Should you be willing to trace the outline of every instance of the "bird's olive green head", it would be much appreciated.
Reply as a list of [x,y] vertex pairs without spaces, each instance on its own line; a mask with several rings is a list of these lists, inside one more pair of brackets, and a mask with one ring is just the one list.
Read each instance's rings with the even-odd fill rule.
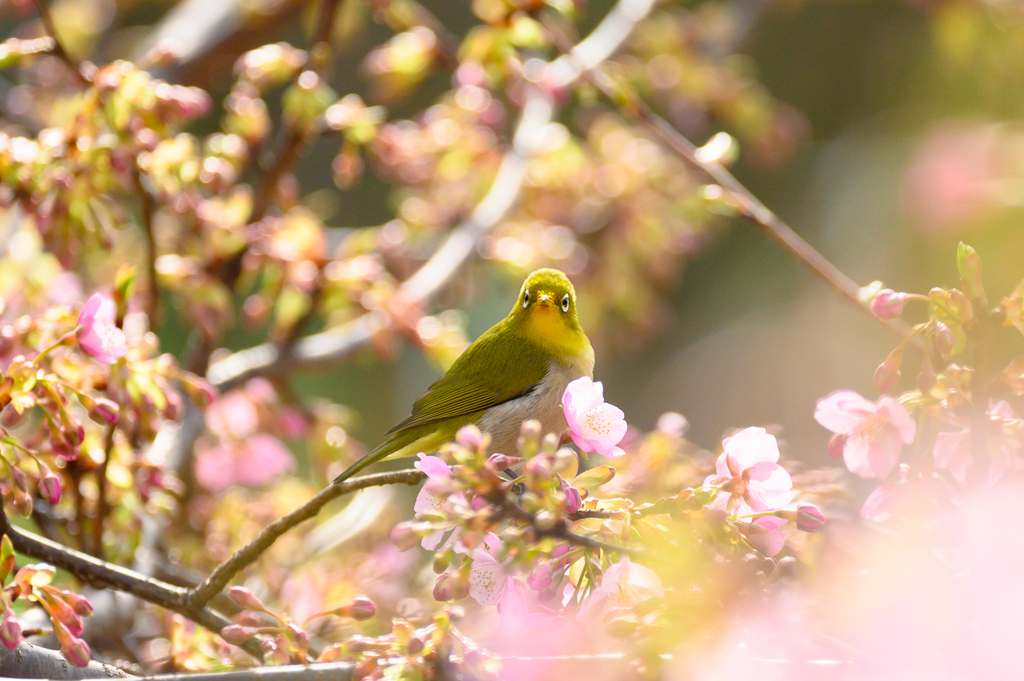
[[573,286],[564,273],[555,269],[540,269],[529,275],[523,285],[517,300],[508,316],[508,322],[531,339],[556,351],[575,355],[590,347],[578,321],[576,293]]

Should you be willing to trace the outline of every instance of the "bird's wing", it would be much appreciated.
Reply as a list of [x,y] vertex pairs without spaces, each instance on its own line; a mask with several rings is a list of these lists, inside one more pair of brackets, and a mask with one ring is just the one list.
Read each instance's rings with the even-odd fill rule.
[[548,357],[532,342],[520,338],[511,343],[506,335],[503,342],[498,342],[498,335],[492,331],[482,336],[461,355],[444,376],[434,383],[414,405],[410,416],[390,430],[388,435],[414,427],[484,410],[529,393],[543,379],[548,367]]

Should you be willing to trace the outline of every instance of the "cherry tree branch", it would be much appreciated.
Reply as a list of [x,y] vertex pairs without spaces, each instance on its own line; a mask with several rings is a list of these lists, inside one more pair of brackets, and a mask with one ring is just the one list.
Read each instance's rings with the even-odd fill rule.
[[4,646],[0,646],[0,678],[9,679],[59,679],[132,678],[129,674],[113,666],[91,661],[84,667],[76,667],[69,664],[61,653],[22,641],[14,650],[9,650]]
[[[537,88],[529,90],[511,145],[486,196],[467,219],[452,230],[444,243],[425,264],[399,287],[396,297],[415,305],[425,305],[450,282],[472,254],[480,240],[499,224],[519,199],[525,177],[527,162],[532,155],[538,134],[555,116],[555,107],[549,95]],[[389,320],[385,313],[374,311],[334,328],[299,339],[286,353],[270,342],[239,351],[210,366],[206,378],[220,390],[227,390],[255,376],[321,368],[337,364],[368,343],[374,335],[388,326]],[[653,0],[620,0],[590,35],[550,65],[558,86],[566,87],[616,52],[635,27],[653,8]]]
[[49,6],[49,0],[37,0],[37,6],[40,20],[45,30],[54,42],[52,53],[64,62],[82,84],[87,84],[90,82],[83,73],[80,64],[74,59],[69,54],[64,47],[56,28]]
[[[212,631],[219,632],[231,623],[229,619],[218,613],[203,607],[190,607],[186,601],[186,590],[146,576],[132,570],[118,566],[62,545],[12,525],[4,510],[0,506],[0,533],[9,537],[16,551],[51,564],[72,574],[82,581],[97,586],[111,587],[130,594],[146,601],[179,613]],[[257,659],[262,659],[262,652],[257,641],[252,640],[242,647]]]
[[808,268],[840,296],[877,321],[882,321],[901,337],[909,336],[910,328],[902,319],[883,321],[871,312],[870,306],[859,295],[860,287],[814,248],[760,201],[723,166],[715,160],[702,159],[696,146],[664,119],[656,114],[637,94],[611,77],[599,65],[583,71],[583,76],[617,107],[659,139],[682,159],[708,176],[726,191],[739,214]]
[[407,469],[358,477],[327,487],[302,506],[288,515],[278,519],[265,528],[256,539],[237,551],[233,556],[216,568],[204,582],[188,592],[184,601],[192,608],[201,608],[226,587],[232,578],[259,558],[280,536],[303,522],[316,516],[326,504],[343,495],[369,487],[398,484],[414,485],[423,481],[427,475],[417,470]]
[[550,537],[560,539],[581,547],[593,550],[601,550],[607,552],[614,552],[636,556],[642,552],[638,549],[609,543],[572,532],[564,520],[558,519],[552,524],[548,525],[540,522],[537,517],[507,498],[503,498],[499,507],[500,513],[509,517],[525,522],[538,537]]

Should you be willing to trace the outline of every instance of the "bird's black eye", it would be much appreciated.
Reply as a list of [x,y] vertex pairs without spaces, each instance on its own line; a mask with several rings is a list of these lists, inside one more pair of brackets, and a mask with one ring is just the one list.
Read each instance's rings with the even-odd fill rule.
[[561,304],[561,308],[564,312],[568,312],[570,302],[570,298],[569,294],[565,294],[562,299]]
[[530,300],[530,294],[529,290],[526,290],[523,297],[523,306],[524,310],[529,304]]

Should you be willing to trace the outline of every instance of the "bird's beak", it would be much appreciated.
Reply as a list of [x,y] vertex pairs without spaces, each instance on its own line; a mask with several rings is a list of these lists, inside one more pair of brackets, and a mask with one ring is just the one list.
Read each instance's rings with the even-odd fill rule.
[[548,307],[555,307],[555,302],[553,296],[547,293],[541,293],[538,298],[538,303],[543,306]]

